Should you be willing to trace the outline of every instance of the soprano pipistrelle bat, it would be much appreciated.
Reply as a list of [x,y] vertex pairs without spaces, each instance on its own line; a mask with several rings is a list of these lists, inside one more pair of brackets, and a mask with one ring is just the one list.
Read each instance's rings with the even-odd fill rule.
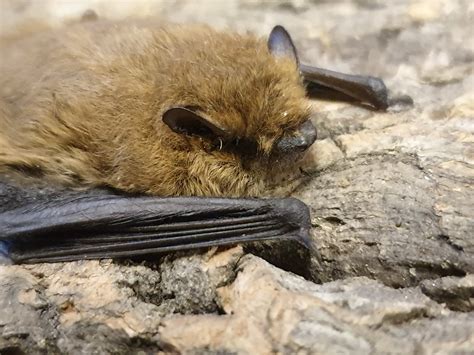
[[383,109],[387,108],[387,93],[384,83],[377,78],[343,74],[301,64],[290,36],[282,26],[275,26],[267,40],[255,36],[216,31],[204,26],[159,26],[150,22],[112,22],[99,20],[75,25],[63,29],[42,32],[2,44],[0,68],[0,252],[4,259],[19,263],[136,256],[202,247],[272,239],[295,239],[304,246],[308,244],[310,224],[308,207],[294,198],[264,198],[272,175],[298,160],[316,139],[316,129],[311,122],[308,95],[338,96]]

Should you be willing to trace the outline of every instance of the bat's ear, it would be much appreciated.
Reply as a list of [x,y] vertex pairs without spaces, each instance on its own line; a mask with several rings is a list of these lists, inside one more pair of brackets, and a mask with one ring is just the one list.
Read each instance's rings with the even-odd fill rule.
[[177,133],[193,136],[198,136],[210,139],[221,138],[225,138],[229,135],[225,130],[217,126],[192,109],[178,106],[179,107],[173,107],[164,112],[162,119],[165,124],[172,130]]
[[287,58],[293,60],[299,67],[299,61],[296,49],[294,44],[289,34],[283,26],[277,25],[272,30],[269,36],[267,44],[269,50],[272,55],[278,58]]

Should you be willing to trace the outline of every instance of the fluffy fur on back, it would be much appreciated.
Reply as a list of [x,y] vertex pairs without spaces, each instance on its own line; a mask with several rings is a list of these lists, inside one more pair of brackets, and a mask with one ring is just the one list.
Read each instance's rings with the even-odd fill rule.
[[[276,166],[270,154],[277,139],[294,131],[309,115],[305,92],[295,63],[285,59],[275,59],[268,51],[265,40],[253,36],[214,31],[205,27],[158,27],[148,22],[122,23],[100,21],[75,25],[62,30],[42,32],[1,46],[0,80],[0,170],[23,170],[67,184],[107,185],[126,191],[166,196],[185,195],[214,196],[258,196],[263,194],[267,180]],[[258,154],[250,157],[238,152],[215,149],[205,139],[175,133],[162,122],[163,112],[174,106],[196,106],[210,121],[237,136],[258,142]]]

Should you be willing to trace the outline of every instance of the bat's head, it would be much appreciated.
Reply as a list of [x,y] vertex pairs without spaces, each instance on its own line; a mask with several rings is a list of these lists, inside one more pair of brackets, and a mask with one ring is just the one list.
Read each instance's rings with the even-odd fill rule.
[[175,91],[180,93],[183,104],[173,105],[163,113],[162,120],[170,129],[193,143],[193,147],[215,157],[220,157],[224,160],[236,159],[244,169],[261,170],[270,170],[284,163],[297,160],[316,140],[316,130],[310,119],[310,109],[299,67],[298,57],[291,38],[283,27],[276,26],[266,41],[249,36],[230,35],[219,42],[222,37],[209,37],[207,45],[213,47],[207,51],[194,53],[195,66],[183,61],[181,69],[191,78],[199,78],[199,83],[181,80],[173,83],[175,89],[182,81],[187,84]]
[[[172,107],[163,114],[163,122],[177,133],[200,137],[213,143],[219,150],[232,148],[236,151],[278,157],[295,153],[300,153],[308,148],[316,140],[316,130],[309,118],[309,110],[299,70],[299,62],[296,50],[290,35],[282,26],[277,26],[272,30],[267,43],[267,53],[254,53],[264,58],[245,58],[251,65],[240,64],[235,74],[242,77],[232,76],[221,78],[216,74],[221,83],[216,91],[205,87],[201,88],[208,96],[203,108],[198,104]],[[228,74],[232,74],[232,66],[229,62],[229,70]],[[213,100],[210,95],[215,95]]]
[[[272,30],[267,43],[267,47],[263,52],[259,42],[251,43],[241,42],[242,48],[236,48],[244,52],[233,56],[217,58],[227,67],[222,73],[217,62],[213,68],[208,64],[207,69],[209,77],[202,81],[194,96],[195,102],[190,101],[188,105],[171,107],[163,115],[163,122],[177,133],[201,138],[209,143],[212,149],[221,150],[230,150],[258,158],[262,156],[279,158],[304,152],[316,140],[316,131],[309,118],[310,112],[305,95],[305,91],[299,71],[299,63],[297,53],[291,38],[283,27],[277,26]],[[230,53],[233,47],[231,42],[229,47],[224,49]]]

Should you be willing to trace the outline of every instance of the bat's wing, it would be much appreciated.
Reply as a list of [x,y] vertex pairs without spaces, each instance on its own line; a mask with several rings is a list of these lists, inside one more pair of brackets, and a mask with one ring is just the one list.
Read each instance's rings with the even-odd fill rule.
[[311,96],[325,98],[332,98],[347,101],[356,101],[368,104],[377,109],[384,110],[389,106],[387,89],[384,83],[381,79],[371,76],[351,75],[314,67],[308,65],[300,64],[300,70],[306,83],[308,95]]
[[381,79],[369,76],[350,75],[306,65],[301,63],[295,46],[291,37],[288,32],[283,26],[277,25],[272,30],[269,36],[267,44],[269,50],[276,58],[284,57],[295,62],[302,75],[306,85],[308,95],[312,97],[321,98],[326,98],[347,101],[354,101],[370,105],[377,109],[385,110],[389,106],[386,86]]
[[[197,248],[276,239],[293,239],[308,247],[310,222],[308,207],[300,201],[295,199],[266,199],[186,198],[167,198],[123,196],[102,190],[91,192],[64,191],[60,194],[41,193],[36,196],[20,193],[8,186],[10,194],[6,194],[4,183],[3,204],[14,208],[0,208],[0,251],[16,263],[48,262],[136,256]],[[0,184],[0,203],[2,197]]]

